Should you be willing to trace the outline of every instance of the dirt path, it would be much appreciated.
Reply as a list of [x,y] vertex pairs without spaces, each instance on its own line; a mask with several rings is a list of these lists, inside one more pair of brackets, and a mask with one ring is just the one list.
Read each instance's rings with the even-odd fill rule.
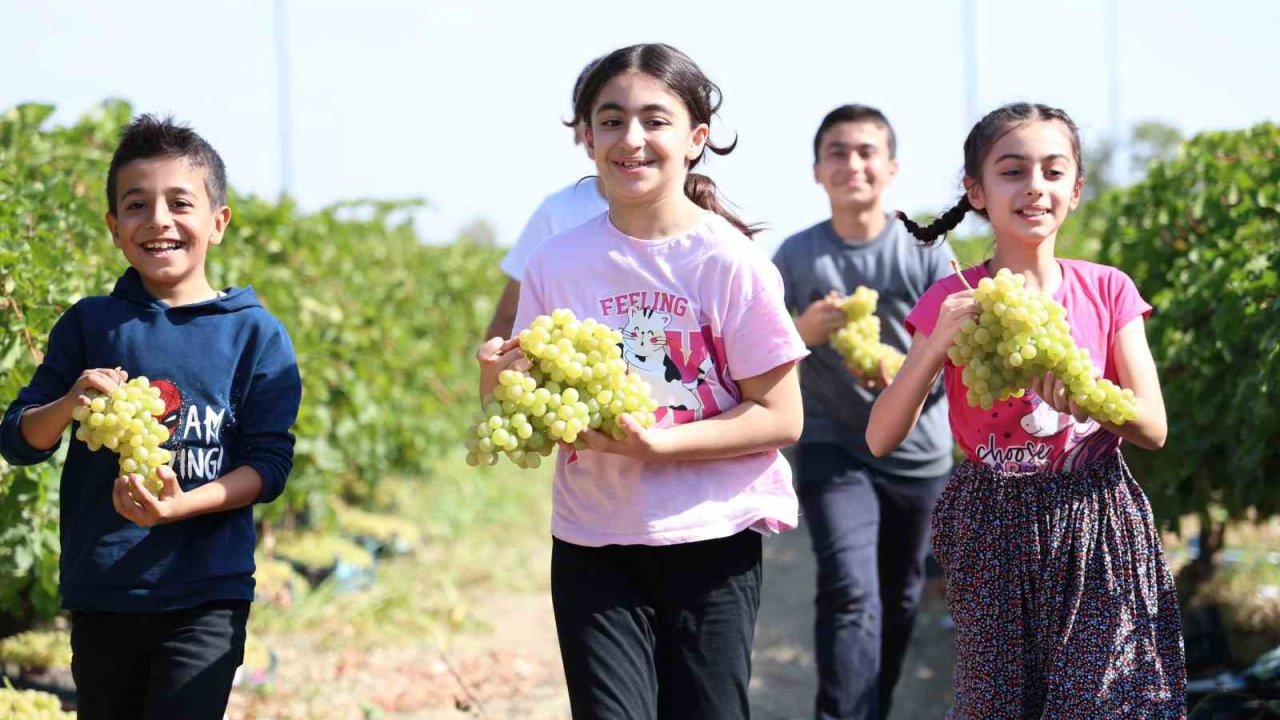
[[[491,597],[475,610],[491,630],[457,636],[448,648],[412,639],[398,647],[338,650],[307,637],[271,638],[283,668],[270,694],[235,693],[230,714],[231,720],[359,718],[394,720],[570,720],[559,660],[548,593],[542,592],[525,595]],[[765,542],[765,587],[757,629],[751,696],[754,720],[808,720],[816,687],[812,645],[814,563],[803,528]],[[923,720],[941,717],[948,705],[951,682],[951,632],[944,624],[945,607],[934,586],[924,607],[908,653],[891,720]]]
[[[753,720],[807,720],[812,717],[812,706],[816,685],[813,651],[814,592],[816,570],[807,532],[801,528],[765,542],[765,582],[754,653],[755,661],[751,689]],[[890,720],[925,720],[941,718],[950,704],[952,660],[952,631],[945,625],[946,611],[939,581],[931,581],[908,651]]]

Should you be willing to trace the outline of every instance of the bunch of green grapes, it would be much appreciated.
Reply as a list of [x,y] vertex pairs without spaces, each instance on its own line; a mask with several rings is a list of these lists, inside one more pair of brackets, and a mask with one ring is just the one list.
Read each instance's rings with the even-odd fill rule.
[[878,372],[880,360],[884,359],[887,371],[891,376],[897,373],[906,356],[892,346],[880,342],[881,326],[880,318],[874,314],[878,301],[878,291],[859,285],[853,293],[838,301],[848,320],[847,325],[834,333],[831,340],[832,345],[848,364],[859,369],[864,375],[873,376]]
[[23,668],[50,669],[70,668],[71,662],[71,649],[69,632],[53,630],[33,630],[17,634],[0,640],[0,665],[13,664]]
[[26,720],[75,720],[75,714],[63,711],[60,699],[53,694],[32,690],[16,690],[10,687],[6,678],[5,686],[0,688],[0,718],[10,718]]
[[628,413],[644,427],[653,427],[657,405],[645,380],[628,372],[628,364],[621,356],[621,333],[591,319],[579,321],[569,309],[557,309],[549,315],[540,316],[519,334],[520,348],[534,366],[527,372],[504,370],[499,377],[499,383],[472,427],[467,442],[467,463],[472,466],[496,464],[501,452],[522,468],[536,468],[554,449],[557,442],[579,443],[581,433],[588,429],[600,430],[619,440],[625,435],[617,420]]
[[160,446],[170,438],[169,430],[157,419],[166,410],[159,387],[151,386],[146,377],[140,376],[131,379],[107,395],[91,388],[86,393],[91,403],[76,407],[71,416],[81,424],[74,434],[76,438],[87,444],[90,450],[95,452],[104,447],[120,455],[119,468],[121,474],[138,474],[144,476],[144,486],[157,496],[164,485],[158,476],[158,468],[171,462],[173,454]]
[[1002,267],[994,278],[984,278],[979,282],[974,298],[982,308],[977,320],[966,320],[947,355],[954,364],[963,367],[962,379],[968,390],[966,399],[970,405],[990,409],[996,401],[1021,396],[1032,380],[1050,371],[1066,384],[1072,400],[1095,418],[1118,425],[1137,417],[1134,393],[1100,377],[1087,350],[1076,346],[1067,322],[1065,308],[1047,294],[1025,288],[1023,277]]

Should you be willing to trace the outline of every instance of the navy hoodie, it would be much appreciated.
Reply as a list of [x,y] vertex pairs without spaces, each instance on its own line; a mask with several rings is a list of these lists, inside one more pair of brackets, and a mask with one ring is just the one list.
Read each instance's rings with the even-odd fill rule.
[[[257,502],[268,502],[280,495],[292,466],[294,438],[290,431],[300,406],[301,384],[293,348],[284,326],[264,309],[251,288],[232,289],[214,300],[172,308],[150,295],[132,267],[118,281],[110,296],[85,298],[66,311],[51,331],[48,352],[33,378],[5,413],[0,429],[0,454],[14,466],[46,461],[57,448],[40,452],[25,441],[18,426],[22,412],[63,397],[85,369],[119,367],[160,387],[167,408],[162,420],[173,434],[165,446],[174,452],[173,468],[183,489],[189,491],[243,465],[255,468],[264,482]],[[92,453],[85,443],[72,438],[61,479],[61,593],[65,609],[146,613],[192,607],[216,600],[253,600],[255,533],[251,506],[187,519],[151,528],[140,528],[114,511],[111,496],[120,456],[105,448]]]

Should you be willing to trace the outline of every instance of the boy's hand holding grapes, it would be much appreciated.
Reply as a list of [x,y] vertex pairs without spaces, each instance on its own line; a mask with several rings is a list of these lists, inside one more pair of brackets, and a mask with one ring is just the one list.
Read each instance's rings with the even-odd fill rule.
[[63,401],[68,413],[77,406],[86,406],[90,404],[89,390],[94,390],[104,395],[109,395],[128,380],[128,373],[120,368],[95,368],[84,370],[66,394]]
[[839,293],[833,289],[828,295],[813,302],[796,320],[797,331],[806,345],[812,347],[827,343],[835,332],[846,324],[846,315],[838,303]]
[[171,468],[162,465],[157,470],[162,486],[160,493],[156,495],[146,488],[144,476],[137,474],[127,474],[116,478],[112,493],[113,506],[120,515],[142,527],[151,527],[183,519],[185,515],[183,507],[185,494]]

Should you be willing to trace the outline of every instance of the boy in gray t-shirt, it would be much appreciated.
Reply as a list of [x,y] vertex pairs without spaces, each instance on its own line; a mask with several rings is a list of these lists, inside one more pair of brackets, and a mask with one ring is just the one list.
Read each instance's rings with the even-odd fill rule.
[[918,424],[897,451],[881,459],[870,454],[865,441],[866,422],[877,393],[892,380],[883,367],[874,377],[858,377],[828,342],[846,320],[835,299],[862,285],[878,291],[881,340],[905,353],[911,341],[902,321],[934,281],[949,274],[953,252],[946,241],[924,248],[881,205],[881,195],[897,173],[896,141],[890,122],[875,108],[847,104],[826,115],[814,139],[814,178],[827,191],[833,217],[786,239],[773,258],[785,282],[785,301],[811,354],[801,362],[800,372],[806,424],[795,454],[797,489],[818,564],[816,655],[819,677],[815,716],[821,720],[886,717],[922,591],[930,514],[952,468],[952,444],[943,389],[939,383],[926,401]]

